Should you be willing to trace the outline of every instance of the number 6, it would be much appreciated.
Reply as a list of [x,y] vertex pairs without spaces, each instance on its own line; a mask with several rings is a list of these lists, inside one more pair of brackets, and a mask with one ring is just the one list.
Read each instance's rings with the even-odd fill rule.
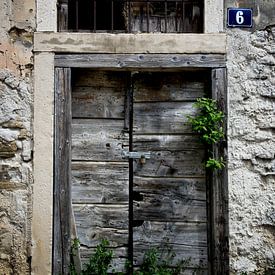
[[236,22],[239,24],[243,24],[244,22],[243,11],[238,11],[236,14]]

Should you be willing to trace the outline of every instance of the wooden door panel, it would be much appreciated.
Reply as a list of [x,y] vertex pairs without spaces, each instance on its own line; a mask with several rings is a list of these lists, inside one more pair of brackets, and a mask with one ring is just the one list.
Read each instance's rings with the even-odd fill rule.
[[119,230],[128,228],[128,210],[127,205],[107,204],[75,204],[74,207],[76,222],[77,220],[76,224],[82,228],[85,228],[90,230],[92,236],[93,231],[95,227],[101,227],[103,231],[107,228],[114,229],[119,229]]
[[193,106],[193,102],[147,102],[145,103],[138,103],[134,104],[134,123],[133,130],[135,134],[187,134],[187,133],[191,134],[192,132],[191,126],[188,122],[188,116],[195,115],[195,110]]
[[[130,97],[126,98],[128,81],[125,72],[100,72],[89,70],[79,70],[74,76],[74,86],[72,96],[72,199],[76,226],[81,245],[80,251],[82,262],[86,262],[102,238],[108,239],[116,255],[112,264],[122,270],[128,254],[129,238],[129,232],[133,231],[133,250],[134,264],[138,266],[141,262],[145,251],[152,247],[161,247],[166,246],[172,248],[176,254],[173,264],[180,259],[190,259],[188,265],[189,271],[199,267],[205,271],[208,259],[207,247],[206,181],[204,163],[205,150],[187,122],[189,115],[194,115],[196,111],[193,105],[197,97],[202,97],[206,89],[206,77],[200,73],[189,72],[173,73],[143,73],[134,76],[132,83],[133,101],[133,123],[131,123],[131,115],[127,116],[131,106]],[[138,152],[150,152],[151,156],[144,165],[137,159],[130,161],[123,154],[131,148]],[[130,214],[129,193],[130,184],[133,188],[132,199],[133,215]],[[131,124],[133,132],[132,138],[124,127]],[[133,167],[134,174],[129,173]]]
[[[141,226],[137,227],[135,238],[134,240],[140,243],[145,243],[147,242],[151,244],[155,242],[160,244],[164,239],[171,240],[172,243],[184,244],[187,246],[197,246],[203,248],[207,246],[207,240],[203,234],[206,229],[206,223],[196,223],[174,222],[167,222],[149,221],[145,221]],[[181,234],[181,232],[185,232],[185,235]]]
[[[162,253],[167,254],[167,248],[169,248],[169,243],[173,245],[173,250],[176,254],[171,264],[176,264],[179,260],[188,259],[189,261],[187,265],[190,269],[195,266],[200,266],[204,268],[207,266],[207,239],[204,233],[207,230],[206,223],[195,223],[173,222],[165,222],[145,221],[142,225],[136,228],[134,238],[134,244],[135,253],[134,258],[136,266],[137,265],[141,264],[143,259],[144,250],[148,249],[148,246],[158,248]],[[167,247],[163,244],[166,240]]]
[[165,74],[156,72],[152,73],[144,73],[135,81],[134,102],[171,102],[188,100],[193,102],[196,98],[204,96],[206,81],[204,74],[200,74],[194,75],[194,73],[186,72],[176,74],[172,72],[166,72]]
[[120,270],[124,270],[126,260],[128,254],[127,250],[128,244],[128,205],[108,204],[74,204],[73,207],[78,237],[81,244],[80,251],[80,255],[82,263],[88,262],[89,258],[95,251],[95,247],[100,243],[102,239],[106,239],[110,241],[110,246],[116,256],[112,263]]
[[128,198],[129,192],[128,188],[129,182],[129,166],[128,162],[115,162],[111,163],[105,162],[72,162],[72,193],[73,203],[123,203],[128,204]]
[[72,100],[73,106],[72,111],[73,117],[100,118],[117,118],[124,119],[124,96],[121,92],[122,87],[110,88],[106,88],[102,91],[98,88],[82,87],[78,87],[75,91]]
[[113,161],[111,162],[123,161],[127,162],[127,159],[123,159],[123,151],[127,150],[129,137],[128,134],[123,131],[124,125],[124,120],[102,119],[73,119],[72,126],[72,160],[79,161],[79,160],[100,161]]
[[72,111],[73,117],[92,118],[105,118],[124,119],[124,110],[125,92],[127,88],[126,74],[123,72],[109,72],[105,71],[83,70],[78,70],[75,76],[74,91],[72,95]]
[[134,160],[134,170],[133,187],[134,193],[133,212],[134,226],[133,230],[134,248],[134,258],[136,266],[141,263],[144,252],[151,247],[157,247],[161,250],[172,249],[176,254],[173,264],[178,260],[191,258],[188,264],[188,269],[200,268],[205,270],[208,261],[207,248],[207,218],[206,195],[206,183],[204,163],[205,151],[199,141],[197,136],[193,135],[192,130],[188,121],[188,116],[193,116],[197,112],[194,104],[196,97],[200,97],[204,94],[206,87],[205,78],[195,73],[189,73],[190,78],[186,79],[183,72],[171,74],[160,73],[142,74],[136,76],[134,81],[133,126],[133,151],[150,152],[151,156],[144,164],[138,160]]
[[206,222],[206,216],[205,201],[184,199],[175,199],[169,196],[163,196],[151,194],[140,194],[144,197],[142,201],[134,202],[134,220],[139,220],[162,221],[175,221]]
[[135,168],[135,175],[139,176],[150,177],[150,176],[155,177],[188,177],[192,176],[196,177],[200,177],[205,175],[205,171],[203,162],[204,154],[204,150],[193,150],[176,152],[166,151],[161,151],[153,152],[155,151],[150,151],[150,147],[147,147],[147,151],[151,152],[151,159],[147,160],[145,164],[141,164],[139,160],[135,160],[134,166]]
[[123,271],[128,254],[129,222],[129,166],[128,159],[123,158],[123,151],[128,150],[129,142],[129,134],[124,131],[124,103],[126,90],[125,73],[117,72],[108,72],[88,70],[77,70],[74,75],[72,99],[72,200],[77,234],[81,244],[80,251],[80,256],[82,263],[87,262],[102,239],[108,239],[116,256],[112,263],[119,271]]
[[78,69],[74,71],[73,85],[75,89],[81,88],[84,87],[89,87],[98,88],[101,92],[103,88],[104,89],[108,88],[112,88],[116,89],[118,87],[126,87],[126,85],[127,73],[123,72],[115,71],[110,71],[87,69]]
[[172,152],[186,151],[190,150],[199,149],[204,149],[204,148],[197,135],[193,134],[189,135],[188,134],[164,135],[154,134],[146,135],[142,135],[138,134],[140,135],[135,135],[134,149],[137,151],[146,151],[149,146],[151,150],[155,152],[164,150],[168,148]]
[[206,186],[204,177],[200,178],[162,178],[164,177],[152,178],[134,176],[134,191],[139,193],[159,195],[165,196],[169,196],[175,199],[184,199],[206,201]]

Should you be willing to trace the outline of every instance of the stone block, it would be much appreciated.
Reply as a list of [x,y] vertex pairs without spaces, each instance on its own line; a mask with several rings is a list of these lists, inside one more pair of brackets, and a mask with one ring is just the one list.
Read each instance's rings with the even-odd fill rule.
[[0,158],[9,158],[14,157],[17,151],[17,146],[15,141],[5,141],[4,139],[0,138]]

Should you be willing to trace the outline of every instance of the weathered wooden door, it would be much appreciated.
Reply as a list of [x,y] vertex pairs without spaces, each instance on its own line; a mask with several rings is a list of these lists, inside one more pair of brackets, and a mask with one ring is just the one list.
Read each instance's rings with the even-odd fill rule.
[[72,199],[76,232],[81,244],[80,257],[84,263],[102,238],[107,238],[115,254],[114,267],[122,270],[127,258],[133,259],[134,266],[140,265],[145,251],[155,246],[165,254],[171,248],[176,254],[173,264],[180,260],[186,259],[189,270],[199,269],[206,273],[208,267],[207,224],[206,181],[205,169],[203,164],[205,151],[199,142],[197,136],[193,134],[187,122],[188,115],[194,115],[196,111],[193,104],[197,98],[205,95],[209,86],[209,75],[207,71],[157,72],[141,72],[137,73],[108,71],[78,70],[73,72],[72,97]]

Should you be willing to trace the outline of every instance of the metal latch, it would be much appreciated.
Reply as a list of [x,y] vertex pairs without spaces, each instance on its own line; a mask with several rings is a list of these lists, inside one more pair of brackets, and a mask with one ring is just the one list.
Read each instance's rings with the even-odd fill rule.
[[123,151],[123,156],[124,158],[135,159],[140,159],[140,163],[145,165],[146,159],[150,159],[151,155],[151,153],[149,152],[135,152]]

